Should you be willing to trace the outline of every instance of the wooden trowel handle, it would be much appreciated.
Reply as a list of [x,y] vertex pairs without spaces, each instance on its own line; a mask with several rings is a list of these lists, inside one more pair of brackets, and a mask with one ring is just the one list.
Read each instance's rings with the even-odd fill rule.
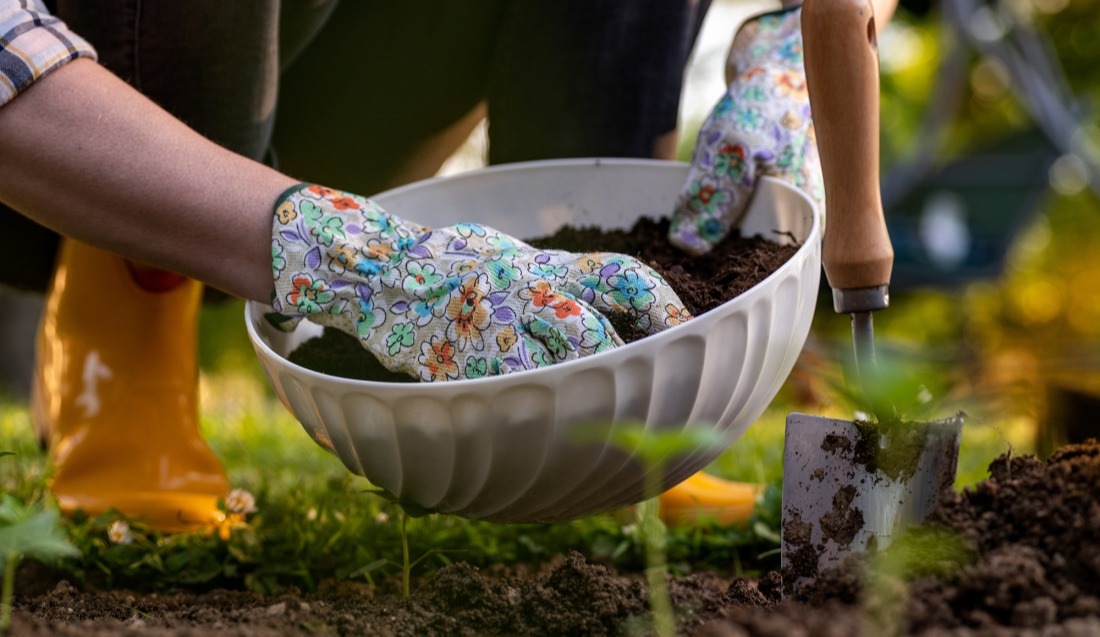
[[805,71],[825,187],[827,214],[823,264],[830,286],[835,290],[886,286],[890,280],[894,256],[883,215],[879,178],[879,69],[873,9],[870,0],[805,0],[802,13]]

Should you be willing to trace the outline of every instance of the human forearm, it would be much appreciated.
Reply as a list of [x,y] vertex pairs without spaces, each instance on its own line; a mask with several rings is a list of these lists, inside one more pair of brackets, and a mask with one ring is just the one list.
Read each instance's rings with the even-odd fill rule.
[[[896,10],[898,4],[898,0],[872,0],[873,10],[875,15],[876,31],[881,32],[889,22]],[[783,0],[783,6],[787,8],[799,6],[803,5],[803,0]]]
[[58,232],[142,262],[186,274],[238,296],[266,301],[272,289],[270,261],[271,213],[276,198],[296,181],[263,165],[229,152],[197,134],[92,61],[76,60],[49,74],[12,102],[0,108],[0,200]]

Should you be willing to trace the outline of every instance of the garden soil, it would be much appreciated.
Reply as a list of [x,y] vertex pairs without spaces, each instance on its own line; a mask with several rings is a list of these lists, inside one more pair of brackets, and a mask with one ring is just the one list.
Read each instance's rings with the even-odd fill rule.
[[707,254],[696,256],[688,255],[668,241],[670,219],[665,217],[656,220],[642,216],[629,230],[607,230],[594,227],[565,226],[551,236],[528,241],[535,247],[566,250],[572,252],[613,252],[631,255],[648,264],[660,273],[681,298],[688,310],[694,315],[700,315],[739,295],[761,281],[790,259],[800,246],[775,243],[779,237],[743,237],[735,230]]
[[[781,599],[781,577],[774,571],[754,580],[712,572],[669,578],[678,634],[716,637],[851,635],[1010,636],[1100,636],[1100,444],[1093,441],[1061,448],[1046,463],[1029,456],[1002,456],[991,463],[989,479],[959,493],[950,493],[923,528],[960,540],[966,551],[941,554],[932,547],[920,557],[921,571],[939,573],[906,578],[903,573],[879,573],[873,586],[864,584],[874,571],[854,560],[827,574],[793,598]],[[574,552],[546,564],[513,566],[480,571],[464,563],[450,565],[419,581],[410,599],[392,593],[394,581],[375,588],[346,581],[326,581],[314,592],[287,591],[269,596],[226,590],[151,594],[127,591],[88,591],[71,582],[47,580],[41,568],[20,571],[12,635],[137,636],[238,635],[245,637],[285,635],[648,635],[647,590],[639,573],[617,573]],[[951,563],[926,567],[951,554]]]

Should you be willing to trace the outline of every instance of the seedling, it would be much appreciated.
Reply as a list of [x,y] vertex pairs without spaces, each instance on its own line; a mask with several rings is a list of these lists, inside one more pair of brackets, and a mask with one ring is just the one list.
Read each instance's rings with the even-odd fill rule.
[[633,425],[614,427],[602,426],[590,428],[582,437],[584,442],[602,440],[637,457],[643,466],[644,476],[643,492],[646,499],[636,509],[638,524],[643,536],[646,560],[646,574],[654,633],[659,637],[670,637],[675,634],[675,622],[667,586],[667,528],[660,518],[658,497],[664,489],[665,462],[679,454],[717,448],[722,444],[721,436],[711,428],[699,426],[683,430],[655,431],[646,427],[643,422]]
[[887,426],[902,422],[914,422],[941,417],[948,408],[945,399],[952,388],[953,379],[947,371],[936,367],[934,363],[920,360],[919,356],[909,353],[881,348],[877,353],[877,366],[874,374],[859,375],[854,359],[849,358],[842,362],[843,374],[849,381],[834,383],[832,389],[856,409],[861,419],[874,421]]
[[931,525],[908,528],[888,549],[874,554],[869,558],[864,585],[864,620],[866,633],[891,637],[906,634],[908,630],[905,619],[908,600],[908,584],[919,577],[933,577],[946,581],[955,580],[966,566],[974,562],[976,555],[959,534],[945,527]]
[[[444,553],[448,551],[434,549],[427,551],[414,560],[410,560],[410,554],[408,536],[408,521],[410,517],[419,518],[436,512],[418,505],[401,500],[385,489],[373,489],[367,491],[395,503],[401,508],[400,531],[402,554],[402,561],[400,565],[402,572],[403,597],[408,598],[411,594],[411,571],[419,564],[433,555]],[[384,559],[375,561],[356,571],[353,575],[362,575],[383,565],[394,563]]]
[[4,572],[2,589],[0,595],[0,634],[6,634],[10,626],[16,569],[22,560],[31,559],[48,562],[78,555],[78,551],[66,538],[59,523],[59,513],[55,508],[49,507],[39,501],[29,505],[25,505],[9,494],[4,494],[0,502],[0,559]]

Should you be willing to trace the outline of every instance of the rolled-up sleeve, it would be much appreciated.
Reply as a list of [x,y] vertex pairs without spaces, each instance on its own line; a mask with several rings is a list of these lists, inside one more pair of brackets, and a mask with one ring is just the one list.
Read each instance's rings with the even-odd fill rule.
[[73,32],[60,20],[54,17],[36,0],[0,0],[0,106],[6,104],[37,80],[68,62],[81,57],[95,58],[95,51],[91,45]]

